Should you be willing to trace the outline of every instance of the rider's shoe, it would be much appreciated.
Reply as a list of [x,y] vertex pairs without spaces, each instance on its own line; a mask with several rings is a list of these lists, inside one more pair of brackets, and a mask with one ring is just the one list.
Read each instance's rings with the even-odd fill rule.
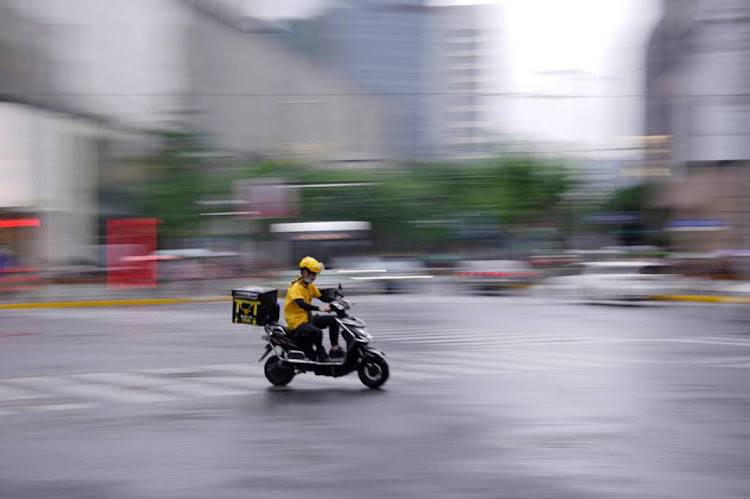
[[331,349],[329,352],[329,357],[333,359],[338,358],[342,358],[344,357],[344,353],[343,349],[339,348],[337,349]]
[[329,356],[328,355],[323,348],[318,351],[317,357],[319,362],[326,362],[330,360]]

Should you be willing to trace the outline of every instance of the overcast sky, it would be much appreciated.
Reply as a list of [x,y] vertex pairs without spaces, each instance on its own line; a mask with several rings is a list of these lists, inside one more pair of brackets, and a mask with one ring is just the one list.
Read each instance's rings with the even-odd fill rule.
[[[660,14],[660,0],[496,0],[503,6],[506,54],[497,55],[508,61],[505,88],[513,92],[541,94],[546,98],[512,99],[503,109],[506,131],[548,140],[608,144],[621,137],[641,134],[643,79],[645,44]],[[268,18],[289,17],[309,17],[338,1],[334,0],[240,0],[250,15]],[[451,4],[492,3],[467,0],[433,0],[434,4]],[[549,97],[556,95],[583,95],[587,97],[570,99]]]
[[508,0],[504,2],[507,19],[510,76],[514,90],[550,96],[569,95],[582,97],[517,100],[511,108],[514,130],[551,139],[609,146],[621,138],[642,134],[645,55],[648,38],[660,15],[660,2],[655,0]]

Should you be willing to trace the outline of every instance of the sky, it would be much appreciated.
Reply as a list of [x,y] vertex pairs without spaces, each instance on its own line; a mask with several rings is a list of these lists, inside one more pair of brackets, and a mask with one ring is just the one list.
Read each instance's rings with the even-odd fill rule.
[[[497,52],[499,70],[496,75],[502,90],[511,92],[515,97],[494,101],[490,122],[497,132],[514,137],[608,147],[622,136],[642,135],[642,104],[645,46],[649,33],[658,19],[660,0],[496,0],[503,8],[499,25],[506,37]],[[167,11],[161,12],[151,0],[128,0],[127,7],[115,11],[99,0],[16,0],[18,5],[45,14],[48,23],[69,23],[67,15],[71,4],[87,14],[84,18],[109,20],[88,30],[64,29],[58,34],[81,49],[71,54],[69,63],[83,67],[89,65],[96,70],[66,72],[70,87],[79,92],[125,93],[142,88],[157,88],[160,94],[178,93],[180,88],[179,73],[169,50],[151,51],[150,46],[161,32],[163,43],[173,43]],[[222,0],[244,8],[246,14],[266,18],[308,17],[345,0]],[[123,70],[128,64],[88,64],[91,59],[108,60],[102,54],[119,46],[112,41],[122,37],[129,23],[116,23],[117,18],[144,13],[146,3],[149,8],[142,24],[142,35],[129,44],[129,52],[140,54],[145,69],[134,72]],[[99,106],[141,123],[160,117],[159,110],[174,107],[162,97],[142,97],[126,99],[101,96]],[[431,0],[435,4],[475,3],[467,0]]]
[[644,90],[646,43],[660,15],[660,2],[656,0],[508,0],[503,3],[507,17],[511,88],[518,92],[536,94],[540,98],[515,99],[510,106],[514,131],[542,136],[551,140],[588,144],[594,147],[612,147],[623,138],[642,134],[642,95]]
[[[647,24],[653,23],[661,0],[502,0],[479,2],[471,0],[432,0],[432,4],[443,5],[493,3],[502,5],[507,18],[505,23],[509,37],[509,47],[519,83],[525,82],[526,75],[541,71],[576,70],[595,73],[600,70],[605,51],[617,35],[634,23],[635,17]],[[343,0],[238,0],[243,3],[247,12],[257,17],[269,18],[292,17],[308,17]]]
[[509,36],[509,49],[513,62],[517,84],[529,84],[530,75],[541,72],[577,71],[594,74],[601,73],[604,54],[627,19],[631,9],[637,2],[633,0],[524,0],[504,2]]
[[[643,93],[645,44],[660,14],[660,0],[502,0],[479,2],[468,0],[433,0],[434,4],[496,3],[503,6],[506,52],[497,56],[507,60],[504,88],[511,92],[535,95],[527,98],[514,98],[503,105],[503,131],[516,135],[526,135],[537,139],[586,144],[611,144],[621,137],[641,134],[642,115],[639,94]],[[334,0],[241,0],[249,14],[262,18],[309,17],[338,1]],[[562,95],[586,96],[562,99]]]

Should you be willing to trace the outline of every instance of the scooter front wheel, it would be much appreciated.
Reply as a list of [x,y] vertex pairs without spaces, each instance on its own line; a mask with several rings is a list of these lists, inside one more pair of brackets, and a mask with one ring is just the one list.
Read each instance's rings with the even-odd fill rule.
[[269,382],[270,382],[275,386],[284,386],[291,382],[295,375],[294,367],[278,358],[278,357],[274,355],[267,360],[264,366],[264,373]]
[[378,388],[386,382],[389,376],[389,367],[386,361],[379,357],[372,356],[364,358],[358,368],[358,374],[362,383],[368,387],[373,389]]

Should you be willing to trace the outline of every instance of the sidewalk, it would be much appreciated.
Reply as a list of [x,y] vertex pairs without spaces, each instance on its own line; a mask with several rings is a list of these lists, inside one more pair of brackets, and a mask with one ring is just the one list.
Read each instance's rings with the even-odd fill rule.
[[[255,285],[279,289],[281,297],[289,283],[289,277],[285,275],[167,282],[153,288],[137,288],[113,289],[104,284],[55,284],[41,285],[32,290],[0,295],[0,309],[24,308],[138,305],[219,301],[229,301],[232,289],[249,285]],[[750,282],[736,281],[684,280],[671,294],[653,297],[657,300],[714,303],[741,303],[750,304]],[[444,291],[448,283],[442,283],[439,277],[434,280],[437,289]]]
[[232,289],[250,284],[269,285],[271,281],[241,278],[239,279],[226,279],[183,281],[161,283],[156,288],[112,288],[104,284],[55,284],[41,285],[34,289],[10,294],[0,295],[0,308],[18,308],[80,306],[140,305],[149,304],[180,303],[229,300]]

